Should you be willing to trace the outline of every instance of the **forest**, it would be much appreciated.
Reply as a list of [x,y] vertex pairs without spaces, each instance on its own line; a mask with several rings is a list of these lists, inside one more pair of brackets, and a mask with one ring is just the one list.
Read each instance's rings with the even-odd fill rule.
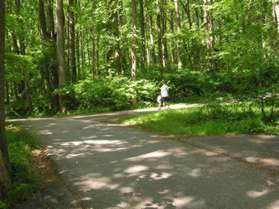
[[104,1],[90,0],[79,1],[75,0],[64,1],[42,0],[35,1],[21,0],[7,0],[6,32],[6,59],[5,101],[8,115],[18,117],[33,115],[46,115],[80,109],[96,109],[100,107],[112,109],[126,109],[136,105],[153,103],[160,83],[167,80],[172,87],[173,98],[179,99],[191,96],[206,96],[214,94],[238,96],[252,96],[274,91],[278,86],[278,50],[279,14],[277,1],[251,0],[247,1],[233,0],[155,0],[108,0]]
[[[17,118],[51,116],[85,111],[100,112],[149,107],[154,105],[161,85],[166,82],[170,87],[171,102],[204,101],[214,100],[219,97],[224,101],[243,102],[250,111],[258,104],[263,123],[278,123],[279,63],[279,1],[273,0],[102,0],[0,0],[0,7],[0,86],[0,125],[0,166],[7,165],[5,170],[10,170],[6,140],[4,140],[4,118]],[[1,171],[0,182],[8,182],[8,174]],[[220,107],[214,102],[215,110]]]

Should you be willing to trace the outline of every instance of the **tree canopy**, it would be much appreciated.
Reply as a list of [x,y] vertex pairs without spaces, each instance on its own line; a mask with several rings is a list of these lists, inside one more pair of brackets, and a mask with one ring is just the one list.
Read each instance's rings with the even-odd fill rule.
[[[35,113],[64,111],[73,95],[61,94],[57,92],[69,92],[75,84],[89,79],[93,80],[117,76],[121,76],[133,79],[164,80],[166,74],[176,74],[179,80],[179,73],[195,73],[200,73],[204,76],[215,74],[219,74],[219,80],[211,81],[216,83],[221,82],[224,89],[230,91],[237,86],[242,77],[253,79],[264,71],[278,72],[278,52],[277,48],[279,27],[278,2],[274,1],[254,0],[247,1],[235,0],[155,0],[108,0],[104,1],[92,0],[79,1],[75,0],[46,0],[30,1],[29,0],[7,1],[6,64],[7,74],[5,83],[6,89],[6,101],[9,113],[22,116]],[[256,83],[259,89],[263,85],[263,80],[259,79]],[[225,82],[237,82],[231,85]],[[244,93],[245,87],[241,86]]]

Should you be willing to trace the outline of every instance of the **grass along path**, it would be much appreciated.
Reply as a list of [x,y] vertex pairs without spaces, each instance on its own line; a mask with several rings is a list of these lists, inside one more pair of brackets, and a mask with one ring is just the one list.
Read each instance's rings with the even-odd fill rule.
[[127,125],[136,126],[149,129],[161,133],[183,136],[222,136],[227,135],[250,134],[268,134],[279,135],[279,122],[278,120],[271,124],[267,124],[262,121],[259,110],[255,108],[248,110],[244,105],[225,105],[196,107],[184,109],[170,110],[165,110],[157,112],[140,115],[124,116],[120,118],[121,122]]

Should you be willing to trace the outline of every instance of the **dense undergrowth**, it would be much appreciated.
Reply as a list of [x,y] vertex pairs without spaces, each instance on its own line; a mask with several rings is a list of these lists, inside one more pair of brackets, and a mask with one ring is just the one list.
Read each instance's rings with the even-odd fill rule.
[[6,129],[6,134],[8,142],[8,149],[10,158],[11,168],[11,178],[12,182],[7,192],[7,196],[4,200],[0,200],[0,209],[12,208],[18,203],[26,200],[33,196],[32,194],[39,189],[40,181],[39,176],[36,175],[32,166],[32,150],[42,148],[38,142],[32,135],[25,131],[21,129],[11,126]]
[[[228,71],[220,70],[208,71],[184,69],[180,70],[173,68],[164,71],[162,76],[160,69],[154,66],[149,68],[144,71],[138,71],[138,80],[132,80],[124,75],[108,75],[93,79],[88,78],[74,83],[65,84],[65,88],[57,89],[50,95],[40,91],[36,86],[32,86],[32,105],[20,100],[20,96],[16,99],[10,98],[10,102],[7,105],[7,115],[12,117],[43,116],[56,114],[60,111],[53,106],[53,100],[56,94],[62,96],[68,113],[83,112],[103,112],[136,108],[154,105],[162,83],[167,83],[170,87],[170,94],[173,102],[182,101],[186,101],[190,98],[213,98],[218,97],[239,99],[248,101],[268,92],[279,92],[279,67],[275,64],[271,64],[259,69],[236,69]],[[32,110],[31,112],[26,110]]]
[[216,104],[181,110],[175,110],[161,111],[154,113],[137,116],[131,116],[122,118],[121,121],[128,125],[135,125],[162,133],[183,136],[207,136],[247,134],[272,134],[279,135],[279,130],[278,107],[276,110],[276,115],[274,120],[268,122],[263,118],[259,106],[249,104],[226,104],[220,105]]
[[149,105],[152,103],[156,93],[157,88],[155,83],[145,79],[141,79],[134,81],[129,79],[125,77],[110,77],[96,79],[88,79],[81,81],[76,84],[70,85],[56,92],[68,99],[68,103],[67,101],[66,104],[68,110],[82,109],[90,109],[107,108],[111,110],[117,110],[128,109],[140,105]]

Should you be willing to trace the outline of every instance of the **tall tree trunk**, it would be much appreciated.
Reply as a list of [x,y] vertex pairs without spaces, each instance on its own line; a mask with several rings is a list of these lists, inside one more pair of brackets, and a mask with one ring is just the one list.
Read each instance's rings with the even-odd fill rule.
[[[150,49],[149,60],[148,58],[149,62],[150,63],[152,62],[152,64],[156,63],[156,57],[155,42],[153,32],[153,18],[151,13],[149,16],[149,31],[150,45]],[[151,60],[152,57],[152,61]]]
[[76,56],[77,72],[77,77],[79,81],[81,78],[81,68],[80,53],[80,36],[79,34],[81,33],[77,32],[76,37]]
[[[65,60],[64,41],[64,17],[63,4],[63,0],[56,0],[56,8],[57,24],[57,28],[56,26],[57,32],[56,48],[57,52],[58,70],[58,84],[60,88],[64,86],[65,82],[65,71],[66,73],[65,66]],[[62,99],[61,97],[59,98],[60,102],[60,108],[63,113],[65,110]]]
[[[55,52],[56,42],[55,23],[53,11],[53,0],[46,0],[48,1],[39,0],[38,15],[39,13],[39,29],[42,39],[48,42],[48,50],[50,51],[54,50]],[[58,89],[58,66],[53,64],[51,66],[47,67],[43,67],[41,70],[42,78],[45,79],[45,82],[47,90],[46,95],[52,99],[50,99],[51,103],[51,104],[47,105],[49,106],[49,110],[54,110],[58,111],[59,109],[59,98],[58,96],[53,94],[53,92],[57,87]],[[45,9],[45,6],[47,6],[47,9]],[[44,4],[47,3],[47,5]],[[47,16],[46,14],[47,11]]]
[[[177,33],[180,34],[181,30],[181,21],[179,7],[179,0],[174,0],[175,11],[176,17],[176,23]],[[177,46],[176,44],[177,52],[177,65],[180,70],[182,68],[181,53],[181,49],[180,47],[181,43],[179,39],[176,40]]]
[[20,52],[20,51],[17,38],[16,37],[14,32],[12,32],[12,36],[13,46],[13,50],[11,50],[17,54],[21,53]]
[[187,0],[185,4],[182,2],[180,2],[184,9],[185,14],[186,14],[190,30],[191,29],[193,24],[190,8],[190,0]]
[[76,46],[76,42],[75,44],[76,39],[75,22],[75,15],[74,11],[76,4],[75,5],[75,0],[69,0],[69,5],[70,9],[69,14],[69,46],[69,60],[70,60],[69,62],[72,75],[72,82],[76,82],[77,80],[76,59],[75,52]]
[[10,95],[9,86],[9,82],[7,81],[6,80],[5,85],[6,89],[5,87],[6,94],[5,95],[7,105],[8,104],[10,104]]
[[275,2],[275,0],[273,0],[273,12],[274,20],[276,24],[278,32],[279,32],[279,2]]
[[0,3],[0,198],[5,195],[5,190],[8,184],[10,183],[9,172],[10,165],[9,164],[9,157],[8,153],[6,140],[5,135],[5,110],[4,103],[5,105],[4,98],[5,93],[4,87],[5,83],[4,78],[4,64],[5,42],[5,0],[1,0]]
[[[27,115],[32,113],[32,99],[30,90],[28,84],[29,78],[29,74],[24,71],[24,70],[21,72],[22,76],[21,85],[19,86],[19,90],[21,94],[23,100],[25,101],[24,106],[25,111]],[[15,41],[17,46],[15,49],[16,49],[16,53],[20,55],[25,55],[26,51],[26,47],[25,40],[24,36],[20,35],[17,38],[15,34],[13,34],[14,43]],[[15,0],[15,4],[16,18],[17,23],[21,31],[24,31],[24,23],[22,19],[21,17],[20,19],[21,14],[22,4],[21,5],[22,1],[20,0]]]
[[[121,46],[121,40],[118,38],[116,46],[116,52],[115,56],[117,60],[117,64],[118,72],[121,74],[125,73],[124,72],[124,63],[123,50]],[[122,14],[123,10],[123,4],[122,0],[118,2],[118,7],[117,12],[116,10],[114,17],[115,15],[115,34],[113,34],[117,37],[120,37],[120,28],[123,22]]]
[[47,27],[45,13],[44,1],[43,0],[39,0],[39,18],[40,28],[39,26],[40,30],[40,33],[43,38],[43,39],[47,40],[49,37],[47,31]]
[[97,34],[96,43],[96,75],[99,75],[100,61],[100,56],[99,58],[100,54],[100,49],[99,51],[100,45],[100,36],[101,35]]
[[200,12],[199,8],[195,8],[194,10],[195,14],[195,17],[196,23],[199,29],[200,27],[200,21],[201,23],[200,19],[201,21],[200,14],[199,10]]
[[132,79],[136,79],[137,65],[136,45],[137,44],[136,37],[137,29],[136,25],[137,19],[137,9],[136,0],[131,0],[131,6],[132,24],[132,38],[131,55],[131,77]]
[[50,37],[53,41],[55,38],[55,25],[54,21],[53,6],[53,0],[47,0],[47,13],[48,19],[47,17],[48,23],[48,30],[50,34]]
[[191,30],[192,28],[192,24],[193,26],[192,19],[190,8],[190,0],[187,0],[186,7],[185,11],[188,19],[189,27]]
[[[86,43],[87,61],[89,66],[91,66],[92,62],[92,58],[91,60],[92,54],[91,56],[92,50],[91,45],[89,40],[90,38],[90,36],[88,36]],[[85,33],[89,35],[91,33],[88,31]]]
[[146,42],[145,25],[145,18],[144,5],[145,7],[144,2],[144,0],[139,0],[140,6],[140,17],[141,33],[141,49],[142,53],[141,60],[141,68],[143,69],[145,68],[146,60]]
[[161,12],[162,28],[162,32],[163,48],[163,57],[165,64],[165,66],[169,66],[169,59],[168,46],[168,42],[166,37],[167,29],[167,19],[165,9],[166,11],[167,4],[167,0],[163,0],[163,6],[161,8]]
[[166,66],[166,63],[164,54],[163,37],[162,21],[161,8],[161,1],[159,0],[157,0],[157,25],[158,43],[158,52],[159,60],[161,71],[161,77],[162,75],[164,70]]
[[[22,19],[21,17],[20,19],[21,4],[21,0],[15,0],[15,6],[17,18],[17,22],[18,26],[20,29],[20,30],[24,31],[24,23]],[[25,53],[25,43],[24,36],[19,36],[18,39],[18,44],[20,52],[20,54],[24,55]]]
[[[115,41],[111,41],[111,43],[107,48],[106,58],[108,67],[115,70],[119,74],[123,73],[124,70],[123,65],[123,59],[122,52],[120,28],[122,23],[122,15],[123,9],[122,0],[107,0],[107,4],[106,5],[110,19],[110,26],[109,31],[112,39],[116,40]],[[95,8],[95,6],[92,7]],[[95,2],[94,5],[96,4]]]
[[79,35],[80,41],[80,66],[81,70],[79,76],[80,74],[80,79],[84,78],[83,77],[83,73],[82,70],[84,69],[85,65],[85,49],[84,38],[85,40],[84,33],[82,32],[78,33],[81,35]]
[[65,67],[65,80],[70,81],[72,80],[71,74],[70,69],[71,71],[70,64],[70,49],[71,51],[70,44],[70,32],[69,28],[70,24],[69,19],[69,6],[68,4],[67,9],[68,16],[67,19],[64,15],[64,28],[65,26],[64,33],[64,45]]
[[[92,77],[95,78],[96,74],[96,47],[97,49],[96,44],[96,38],[94,37],[92,39]],[[95,35],[94,29],[93,28],[93,36]]]
[[[178,63],[177,58],[177,45],[176,40],[172,40],[171,43],[171,55],[170,60],[172,64],[176,64]],[[173,35],[175,33],[174,24],[175,16],[175,12],[171,11],[170,13],[169,24],[170,31]]]
[[204,0],[204,18],[205,30],[207,34],[206,47],[207,45],[207,57],[208,67],[211,71],[214,67],[213,52],[214,48],[214,44],[213,29],[213,21],[211,11],[210,13],[209,8],[211,5],[211,0]]

